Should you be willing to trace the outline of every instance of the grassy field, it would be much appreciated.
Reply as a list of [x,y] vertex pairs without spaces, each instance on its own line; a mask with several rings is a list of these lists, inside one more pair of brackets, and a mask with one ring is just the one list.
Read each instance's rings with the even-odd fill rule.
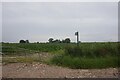
[[[78,46],[74,43],[67,43],[69,44],[61,43],[25,43],[21,44],[17,43],[3,43],[2,46],[3,58],[3,62],[36,62],[36,61],[40,62],[40,61],[44,62],[48,64],[56,65],[66,67],[78,69],[81,68],[102,68],[115,67],[119,67],[120,60],[118,59],[119,53],[119,43],[111,42],[107,42],[101,43],[97,42],[95,43],[80,43],[80,45]],[[44,51],[44,54],[48,53],[49,55],[42,60],[41,59],[41,53],[43,53]],[[37,54],[37,59],[36,57],[32,57],[36,54]],[[15,55],[15,58],[11,58],[9,57],[14,57]],[[31,58],[29,55],[33,55],[32,56]],[[48,57],[51,55],[52,55],[52,57]]]

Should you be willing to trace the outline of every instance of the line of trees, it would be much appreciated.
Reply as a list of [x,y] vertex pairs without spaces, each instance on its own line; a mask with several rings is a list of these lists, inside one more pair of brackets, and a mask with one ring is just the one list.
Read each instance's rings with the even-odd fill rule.
[[53,38],[49,38],[48,42],[49,40],[49,43],[70,43],[71,42],[70,38],[65,38],[67,39],[60,41],[62,40],[57,39],[55,41]]
[[[70,38],[67,38],[63,40],[56,39],[54,40],[53,38],[49,38],[48,42],[49,40],[49,43],[70,43],[71,42]],[[29,40],[20,40],[19,43],[30,43]],[[35,42],[38,43],[40,42]]]

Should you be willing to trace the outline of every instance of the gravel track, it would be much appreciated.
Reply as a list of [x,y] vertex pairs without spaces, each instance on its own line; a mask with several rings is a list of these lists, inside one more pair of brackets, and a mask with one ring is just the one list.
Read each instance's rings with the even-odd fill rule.
[[49,65],[38,63],[30,63],[32,64],[28,63],[26,64],[24,63],[12,63],[4,65],[2,67],[2,77],[7,78],[118,78],[118,69],[116,68],[100,69],[71,69],[63,67],[53,66],[54,65]]

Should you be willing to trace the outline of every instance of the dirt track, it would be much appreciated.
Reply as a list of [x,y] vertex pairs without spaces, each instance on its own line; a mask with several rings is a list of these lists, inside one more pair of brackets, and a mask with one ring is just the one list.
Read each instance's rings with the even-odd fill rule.
[[11,64],[3,65],[2,70],[3,73],[2,74],[3,77],[8,78],[92,78],[90,77],[95,78],[117,78],[118,76],[118,70],[116,68],[102,69],[72,69],[55,66],[48,65],[44,64],[36,63],[29,64],[31,63],[24,64],[26,63],[13,63]]

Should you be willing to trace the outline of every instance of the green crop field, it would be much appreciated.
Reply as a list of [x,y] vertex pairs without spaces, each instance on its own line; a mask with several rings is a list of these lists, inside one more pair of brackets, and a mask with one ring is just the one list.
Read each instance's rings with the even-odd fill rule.
[[[22,62],[29,61],[27,62],[42,61],[40,60],[42,59],[37,59],[42,57],[38,57],[42,52],[42,55],[45,55],[46,53],[50,55],[52,55],[52,57],[46,58],[43,59],[46,60],[41,62],[43,62],[49,64],[72,68],[102,68],[115,67],[119,67],[120,60],[118,58],[120,54],[119,53],[119,45],[120,43],[114,42],[105,42],[101,43],[100,42],[96,42],[92,43],[80,43],[78,47],[75,43],[3,43],[2,46],[3,58],[3,62]],[[26,55],[32,55],[32,56],[36,54],[36,53],[40,54],[37,56],[38,58],[34,57],[30,57]],[[13,56],[17,56],[16,57],[15,59],[11,58],[9,58]],[[26,56],[28,57],[22,57],[20,56]]]

